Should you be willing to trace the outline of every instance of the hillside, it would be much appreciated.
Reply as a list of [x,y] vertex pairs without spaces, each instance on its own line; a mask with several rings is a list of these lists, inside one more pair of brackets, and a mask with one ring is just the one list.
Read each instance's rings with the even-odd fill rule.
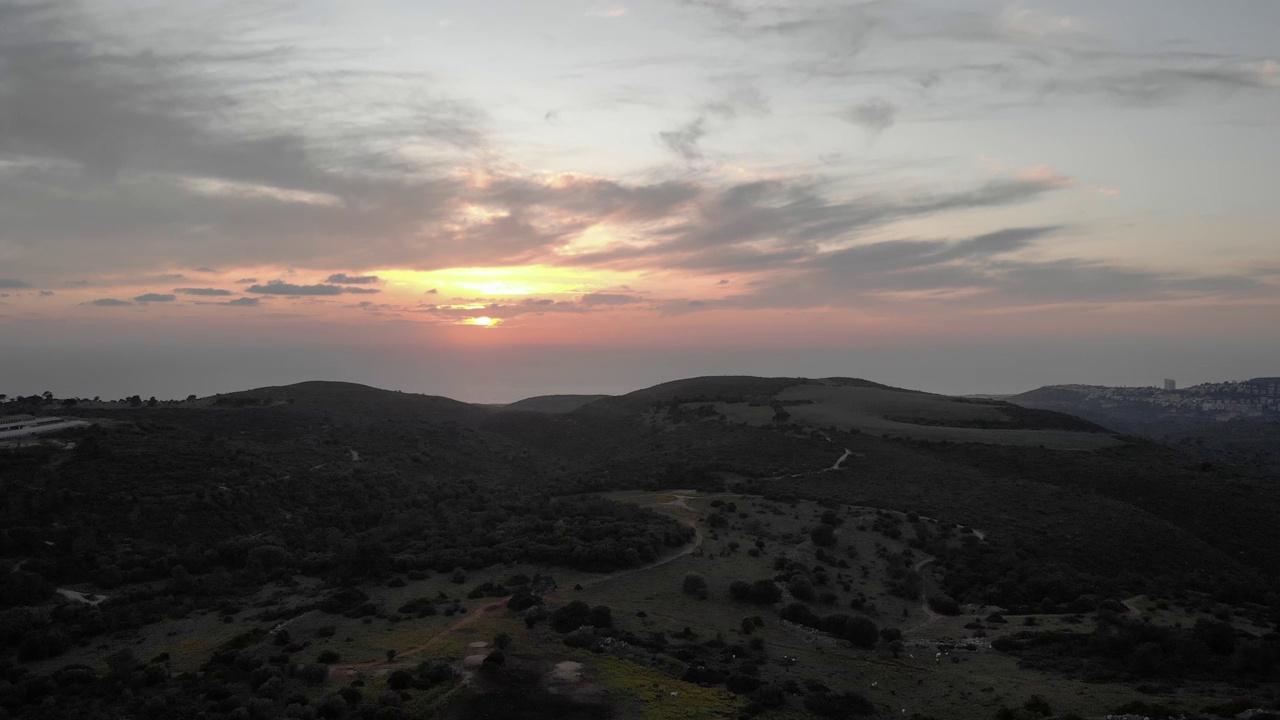
[[[1264,659],[1280,649],[1272,634],[1280,595],[1280,487],[1222,462],[1106,431],[1086,419],[984,399],[946,397],[853,379],[712,377],[687,379],[583,403],[556,395],[496,411],[438,397],[319,382],[251,390],[188,402],[65,408],[66,414],[112,421],[0,454],[0,559],[9,570],[0,582],[0,708],[26,718],[26,697],[47,697],[62,716],[91,715],[103,696],[141,716],[302,717],[313,706],[318,717],[541,717],[850,717],[864,713],[987,720],[1038,695],[1063,712],[1099,717],[1141,700],[1194,711],[1280,679]],[[1192,628],[1234,637],[1202,652],[1188,643]]]
[[1256,378],[1239,382],[1206,383],[1176,390],[1168,390],[1152,387],[1119,387],[1072,385],[1048,386],[1008,397],[1008,401],[1024,407],[1056,411],[1076,415],[1120,431],[1156,437],[1175,430],[1203,424],[1234,421],[1280,422],[1280,382],[1273,378]]
[[582,414],[645,414],[645,422],[660,422],[657,415],[664,412],[672,417],[691,412],[730,423],[766,427],[778,424],[817,429],[837,429],[936,441],[969,442],[1091,449],[1117,444],[1119,440],[1101,426],[1063,413],[1036,411],[1002,401],[952,397],[896,388],[854,378],[801,379],[791,378],[710,377],[674,381],[583,406]]
[[450,398],[384,390],[353,383],[317,381],[311,381],[282,386],[264,387],[201,399],[200,404],[216,407],[265,407],[286,405],[298,410],[310,412],[319,411],[349,419],[358,417],[368,421],[389,420],[411,420],[431,422],[453,422],[469,426],[477,425],[488,413],[482,408]]
[[576,410],[588,404],[611,396],[605,395],[548,395],[527,398],[499,407],[504,411],[533,412],[551,414],[561,414]]

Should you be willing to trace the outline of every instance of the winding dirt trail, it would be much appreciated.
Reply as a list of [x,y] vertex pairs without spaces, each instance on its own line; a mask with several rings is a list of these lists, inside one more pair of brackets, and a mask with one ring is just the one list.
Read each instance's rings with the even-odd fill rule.
[[347,681],[367,671],[378,673],[386,673],[398,669],[406,669],[416,664],[412,657],[433,646],[460,629],[476,623],[483,615],[505,608],[508,598],[507,597],[474,609],[433,636],[421,645],[397,653],[393,660],[377,659],[353,663],[332,664],[329,668],[329,679]]
[[903,634],[918,630],[929,626],[936,622],[944,617],[931,609],[928,603],[927,581],[924,581],[924,576],[922,571],[924,567],[934,562],[937,558],[929,558],[918,562],[912,567],[916,572],[921,574],[922,578],[921,609],[925,616],[925,620],[909,628],[903,630]]

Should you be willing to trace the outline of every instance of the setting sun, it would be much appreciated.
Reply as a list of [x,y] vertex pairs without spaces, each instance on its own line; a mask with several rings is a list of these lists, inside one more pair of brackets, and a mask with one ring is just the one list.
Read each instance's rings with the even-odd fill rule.
[[474,325],[485,327],[492,327],[497,325],[500,321],[499,319],[486,316],[479,316],[481,317],[470,318],[464,323]]

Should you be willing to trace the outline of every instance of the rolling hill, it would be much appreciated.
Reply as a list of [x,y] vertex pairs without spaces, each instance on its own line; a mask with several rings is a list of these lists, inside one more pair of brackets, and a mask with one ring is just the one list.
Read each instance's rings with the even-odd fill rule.
[[[58,413],[113,421],[0,453],[0,702],[13,717],[68,716],[108,696],[144,715],[270,716],[379,717],[463,717],[543,707],[554,717],[738,717],[748,710],[762,718],[848,717],[852,711],[986,720],[1008,703],[964,688],[995,687],[1016,705],[1032,694],[1081,715],[1100,716],[1137,697],[1195,710],[1275,680],[1274,600],[1280,596],[1280,487],[1233,465],[1139,438],[1121,436],[1073,415],[980,398],[952,398],[848,378],[704,377],[676,381],[617,396],[543,396],[498,409],[345,383],[309,382],[147,407],[125,403],[59,408]],[[1212,630],[1218,651],[1193,645]],[[566,685],[583,704],[564,706]]]
[[552,414],[561,414],[576,410],[587,404],[610,397],[606,395],[548,395],[527,398],[497,407],[503,411],[516,411]]

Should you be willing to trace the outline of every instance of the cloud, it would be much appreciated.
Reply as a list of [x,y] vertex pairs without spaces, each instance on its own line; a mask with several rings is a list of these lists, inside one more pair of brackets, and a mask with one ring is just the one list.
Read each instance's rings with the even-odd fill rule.
[[735,295],[713,299],[662,301],[656,305],[664,314],[679,314],[708,309],[734,309],[875,308],[882,311],[896,303],[915,307],[935,305],[949,312],[981,312],[1062,305],[1083,306],[1124,303],[1172,302],[1219,297],[1244,298],[1267,290],[1264,278],[1239,275],[1162,272],[1085,259],[1034,260],[1019,254],[1048,239],[1070,232],[1070,228],[1046,226],[1007,228],[958,240],[889,240],[824,251],[772,268],[769,273],[750,281]]
[[699,117],[673,130],[662,131],[657,134],[658,143],[688,162],[693,162],[703,159],[703,153],[699,145],[700,140],[706,135],[705,118]]
[[[386,237],[372,253],[408,246],[395,260],[404,264],[416,254],[418,244],[404,242],[419,228],[447,220],[466,181],[450,176],[450,166],[486,149],[484,114],[462,101],[438,95],[424,74],[358,71],[334,65],[336,50],[249,40],[285,6],[228,8],[195,30],[188,14],[178,11],[139,15],[129,31],[118,31],[118,17],[88,4],[36,0],[17,8],[6,2],[0,30],[0,67],[4,68],[0,109],[0,215],[6,216],[7,266],[46,269],[53,262],[64,272],[121,271],[145,258],[156,267],[285,264],[303,246],[327,263],[358,237]],[[429,160],[408,162],[404,148],[413,148]],[[355,109],[377,107],[376,114]]]
[[47,290],[42,290],[39,292],[39,296],[44,297],[54,296],[56,292]]
[[877,137],[886,130],[894,125],[898,110],[896,106],[883,99],[876,98],[865,101],[850,108],[845,116],[849,121],[866,129],[872,138]]
[[341,295],[344,290],[339,286],[319,284],[313,285],[300,285],[288,283],[278,280],[273,280],[264,285],[255,284],[248,288],[248,292],[264,294],[303,296],[301,295],[330,296]]
[[380,282],[380,278],[376,276],[353,276],[342,273],[337,273],[329,276],[325,281],[326,283],[341,284],[375,284]]
[[974,208],[998,207],[1026,202],[1063,187],[1057,178],[1039,176],[997,180],[965,190],[892,196],[867,195],[836,198],[830,184],[819,180],[787,178],[738,183],[703,195],[679,223],[671,223],[655,241],[644,244],[618,242],[595,251],[557,258],[560,264],[609,267],[621,269],[676,268],[708,273],[755,271],[785,267],[820,254],[822,244],[854,242],[860,234],[896,221]]
[[112,298],[101,298],[84,304],[106,307],[115,307],[131,305],[131,302]]
[[346,287],[326,284],[302,285],[289,283],[279,280],[273,280],[264,285],[254,284],[246,290],[253,293],[275,295],[302,296],[332,296],[344,294],[372,294],[381,292],[375,288]]
[[583,305],[591,306],[606,305],[623,305],[644,302],[644,298],[636,295],[613,293],[592,293],[581,296],[580,301]]
[[249,277],[247,278],[243,278],[236,280],[236,284],[253,284],[258,282],[258,279],[253,277]]
[[0,278],[0,288],[7,289],[20,289],[31,288],[30,284],[24,281],[16,279],[10,279]]
[[220,296],[229,296],[233,294],[232,292],[224,289],[210,288],[194,288],[188,287],[186,288],[178,288],[174,289],[174,293],[197,296],[213,297]]
[[175,300],[176,296],[172,294],[167,294],[147,293],[133,298],[134,301],[143,303],[162,302],[171,302]]
[[260,304],[260,299],[251,297],[241,297],[222,303],[230,306],[249,307],[258,307]]
[[439,292],[438,288],[432,288],[428,290],[423,294],[428,294],[435,295],[439,293]]

